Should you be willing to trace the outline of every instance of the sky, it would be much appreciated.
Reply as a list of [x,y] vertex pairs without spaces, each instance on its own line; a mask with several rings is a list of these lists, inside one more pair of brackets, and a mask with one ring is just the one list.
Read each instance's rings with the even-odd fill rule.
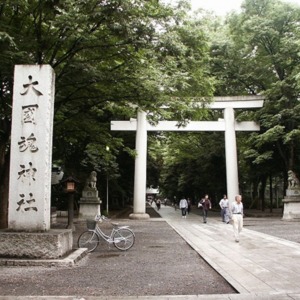
[[[240,7],[243,0],[190,0],[192,5],[193,10],[194,10],[198,8],[204,8],[204,9],[213,11],[215,14],[220,15],[225,15],[229,12],[233,10],[237,10],[238,11]],[[300,0],[283,0],[286,2],[297,3],[300,7]]]

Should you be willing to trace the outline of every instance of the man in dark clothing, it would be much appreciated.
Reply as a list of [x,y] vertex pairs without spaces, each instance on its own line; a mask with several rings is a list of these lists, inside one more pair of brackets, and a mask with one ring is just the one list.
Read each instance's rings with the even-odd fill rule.
[[211,202],[208,195],[206,194],[204,198],[201,201],[203,212],[203,223],[207,223],[208,210],[212,208]]

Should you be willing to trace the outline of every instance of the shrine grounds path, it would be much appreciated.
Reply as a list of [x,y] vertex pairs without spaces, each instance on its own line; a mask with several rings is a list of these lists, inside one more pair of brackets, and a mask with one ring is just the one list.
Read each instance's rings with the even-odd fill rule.
[[[89,254],[72,267],[14,267],[0,266],[0,300],[26,300],[43,299],[94,300],[98,299],[113,300],[137,299],[146,300],[202,299],[227,300],[274,299],[280,300],[291,299],[300,299],[300,222],[281,221],[281,212],[276,210],[271,214],[254,211],[247,212],[239,244],[234,242],[232,225],[222,223],[219,212],[210,212],[207,224],[203,224],[199,209],[193,208],[191,214],[185,219],[181,217],[180,211],[168,206],[162,206],[158,212],[151,207],[146,210],[151,216],[151,220],[137,221],[128,219],[129,211],[119,216],[119,224],[130,225],[136,235],[136,244],[128,251],[122,252],[103,243],[94,252]],[[79,235],[85,228],[85,223],[75,219],[74,248]],[[67,220],[59,219],[56,227],[65,226]],[[102,226],[107,231],[111,224],[107,223]]]

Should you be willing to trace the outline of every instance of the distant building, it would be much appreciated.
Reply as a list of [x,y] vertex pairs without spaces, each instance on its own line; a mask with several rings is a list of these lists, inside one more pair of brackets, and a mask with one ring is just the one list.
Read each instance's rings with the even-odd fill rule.
[[151,202],[156,199],[156,198],[159,193],[159,187],[155,188],[154,189],[151,185],[150,187],[147,187],[146,192],[146,200],[147,202]]

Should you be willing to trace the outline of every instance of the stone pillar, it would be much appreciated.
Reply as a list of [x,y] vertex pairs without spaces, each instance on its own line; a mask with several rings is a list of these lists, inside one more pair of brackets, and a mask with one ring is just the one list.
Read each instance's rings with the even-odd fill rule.
[[149,215],[146,212],[146,188],[147,154],[147,121],[145,112],[139,110],[137,116],[136,144],[136,149],[137,155],[135,161],[134,187],[134,194],[133,213],[128,217],[131,219],[148,219]]
[[236,140],[235,126],[234,109],[230,107],[224,109],[225,131],[225,143],[226,163],[226,167],[227,189],[227,196],[230,202],[234,201],[236,195],[239,194],[238,171],[237,151]]
[[54,87],[55,77],[53,69],[48,65],[15,65],[13,100],[10,171],[9,198],[8,228],[17,231],[46,231],[50,229],[51,172],[52,164],[52,144],[53,122],[54,100]]
[[12,130],[11,135],[11,149],[9,195],[8,230],[0,231],[0,256],[8,258],[23,258],[38,259],[59,258],[71,252],[73,241],[72,230],[58,230],[50,229],[51,185],[52,153],[53,116],[54,106],[54,87],[55,77],[53,69],[48,65],[19,65],[15,67],[13,97]]
[[94,171],[92,171],[89,177],[86,181],[85,187],[84,188],[82,192],[82,197],[80,198],[79,205],[80,205],[79,210],[79,218],[82,219],[90,219],[94,220],[95,216],[97,215],[101,215],[100,204],[101,206],[101,201],[99,197],[98,196],[98,191],[96,186],[97,178],[97,173]]

